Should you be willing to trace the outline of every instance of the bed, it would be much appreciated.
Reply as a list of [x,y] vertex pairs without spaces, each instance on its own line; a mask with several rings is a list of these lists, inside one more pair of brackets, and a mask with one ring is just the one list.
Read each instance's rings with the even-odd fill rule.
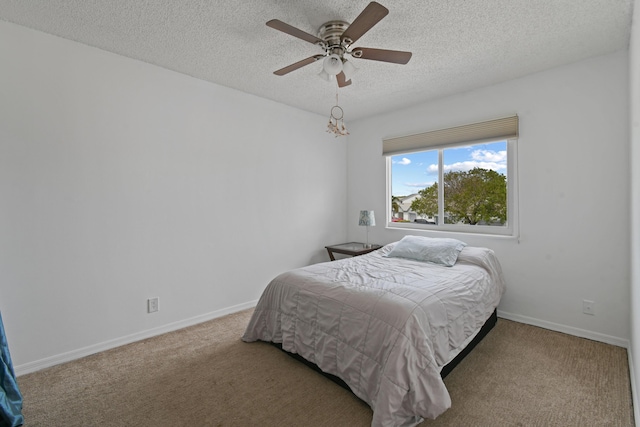
[[494,314],[505,288],[501,266],[493,251],[487,248],[470,247],[456,239],[434,239],[418,236],[407,236],[400,241],[392,243],[366,255],[308,266],[283,273],[272,280],[262,294],[242,339],[246,342],[261,341],[277,343],[286,351],[300,356],[325,372],[341,379],[355,395],[368,404],[373,410],[372,426],[415,426],[427,418],[435,419],[452,405],[441,375],[443,370],[460,356]]

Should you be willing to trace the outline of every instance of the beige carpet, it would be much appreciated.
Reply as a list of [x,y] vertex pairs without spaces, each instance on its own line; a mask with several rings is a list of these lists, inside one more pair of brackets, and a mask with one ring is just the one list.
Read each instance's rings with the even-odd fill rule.
[[[26,427],[48,426],[370,426],[372,415],[369,407],[342,388],[266,343],[244,343],[239,340],[252,312],[248,310],[178,331],[125,346],[17,378],[23,394]],[[427,420],[420,426],[633,426],[627,355],[625,349],[500,319],[497,325],[478,346],[445,380],[453,401],[453,407],[435,421]]]

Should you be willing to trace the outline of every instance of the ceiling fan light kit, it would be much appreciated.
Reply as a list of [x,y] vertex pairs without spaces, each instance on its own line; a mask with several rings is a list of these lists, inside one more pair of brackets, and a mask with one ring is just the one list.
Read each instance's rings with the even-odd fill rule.
[[328,82],[335,81],[335,75],[331,75],[327,73],[323,67],[318,75],[320,77]]
[[352,77],[357,71],[358,69],[354,66],[352,61],[347,61],[349,60],[344,59],[343,64],[343,68],[342,70],[345,76],[345,80],[350,81]]
[[336,54],[331,54],[324,59],[323,64],[323,68],[326,73],[334,76],[338,74],[343,71],[343,63],[341,58]]

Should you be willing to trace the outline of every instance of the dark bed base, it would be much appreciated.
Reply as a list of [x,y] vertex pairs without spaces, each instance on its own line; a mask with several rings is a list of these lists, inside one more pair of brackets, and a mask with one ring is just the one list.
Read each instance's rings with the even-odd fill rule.
[[[487,320],[473,340],[450,362],[441,369],[441,377],[444,379],[474,348],[487,334],[495,325],[497,321],[497,310],[495,310]],[[340,378],[332,374],[324,372],[315,364],[305,359],[300,355],[288,352],[282,349],[282,343],[270,343],[297,360],[303,363],[312,369],[326,377],[347,390],[351,391],[348,385]]]
[[446,365],[442,368],[441,373],[441,377],[444,379],[475,347],[487,334],[495,325],[497,321],[497,308],[483,325],[478,333],[468,345],[452,360]]

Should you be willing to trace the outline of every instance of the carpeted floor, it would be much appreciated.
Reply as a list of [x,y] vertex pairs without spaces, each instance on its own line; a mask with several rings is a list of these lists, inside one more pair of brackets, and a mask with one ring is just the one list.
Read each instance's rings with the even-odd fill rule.
[[[252,311],[248,310],[185,329],[121,347],[62,365],[19,377],[18,382],[24,397],[25,427],[104,426],[370,426],[372,416],[370,408],[350,393],[267,343],[243,343],[240,339]],[[453,401],[453,407],[437,419],[424,421],[420,426],[633,426],[633,420],[627,356],[625,349],[500,319],[497,325],[477,347],[445,380]]]

